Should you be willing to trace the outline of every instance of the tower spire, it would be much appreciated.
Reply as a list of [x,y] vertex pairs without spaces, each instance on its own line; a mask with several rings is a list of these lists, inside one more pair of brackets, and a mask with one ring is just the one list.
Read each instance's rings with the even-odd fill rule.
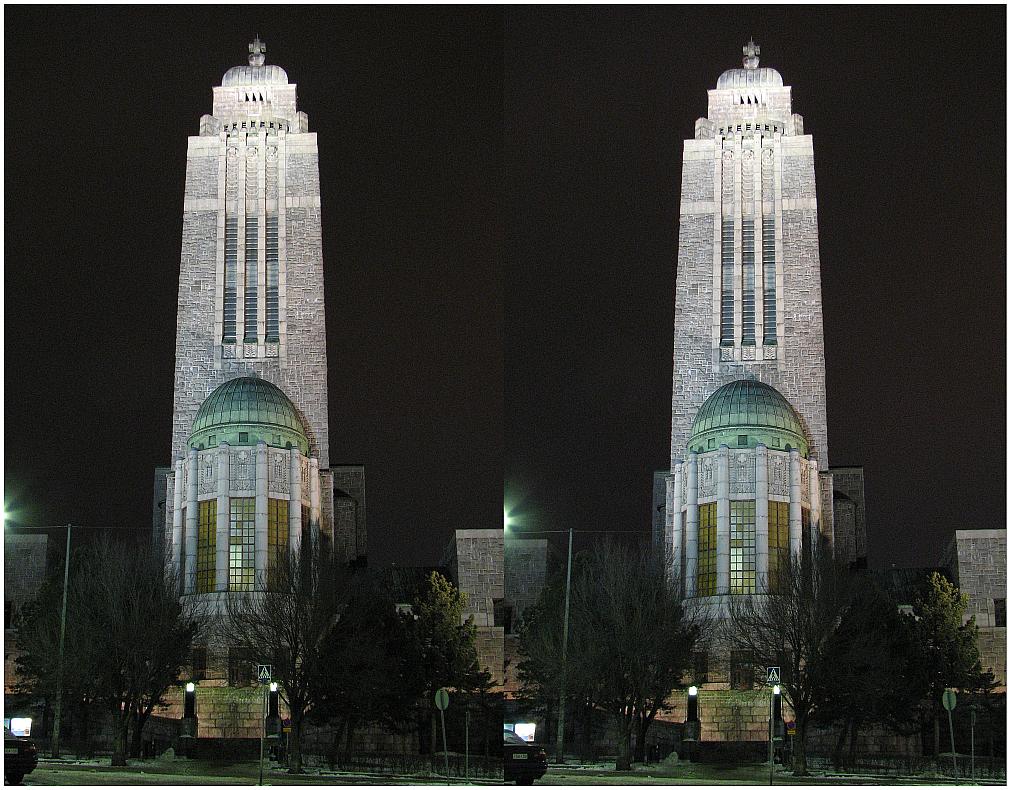
[[751,36],[749,42],[743,48],[743,66],[747,69],[755,69],[758,67],[760,50],[759,46],[753,41]]
[[257,34],[254,41],[249,44],[249,64],[252,66],[264,66],[265,60],[266,44],[259,39],[259,34]]

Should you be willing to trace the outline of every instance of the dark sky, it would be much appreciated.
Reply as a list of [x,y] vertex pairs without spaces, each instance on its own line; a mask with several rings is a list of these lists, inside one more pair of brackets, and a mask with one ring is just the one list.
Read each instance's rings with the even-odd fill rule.
[[257,31],[268,44],[268,62],[284,66],[319,137],[323,208],[332,462],[366,463],[370,560],[420,565],[437,560],[453,528],[499,527],[503,497],[527,525],[543,529],[648,529],[652,472],[669,457],[672,333],[682,147],[722,70],[739,65],[742,44],[752,34],[761,46],[761,64],[779,68],[814,139],[826,338],[830,462],[865,465],[872,565],[935,563],[953,529],[1005,526],[1005,12],[1002,8],[836,9],[763,8],[291,8],[229,6],[162,9],[8,7],[5,14],[6,164],[5,237],[5,503],[23,524],[75,523],[150,526],[152,469],[169,461],[174,333],[186,145],[226,68],[245,62],[246,44]]

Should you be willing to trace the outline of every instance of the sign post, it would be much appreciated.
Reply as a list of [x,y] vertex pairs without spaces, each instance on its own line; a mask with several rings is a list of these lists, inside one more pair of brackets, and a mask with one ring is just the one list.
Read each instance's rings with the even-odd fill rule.
[[445,774],[449,779],[449,759],[447,751],[445,720],[444,712],[449,705],[449,694],[446,688],[442,687],[436,691],[435,700],[435,704],[440,713],[443,742],[443,747],[445,766]]
[[[466,708],[465,735],[465,778],[468,779],[469,775],[469,736],[470,714],[470,708]],[[973,741],[973,728],[972,730],[972,743]]]
[[974,775],[974,758],[975,748],[974,733],[976,714],[975,708],[972,706],[970,710],[971,740],[971,778],[973,781]]
[[268,705],[268,688],[271,681],[271,665],[258,665],[258,682],[263,686],[263,704],[262,727],[260,742],[259,765],[259,779],[258,784],[263,786],[263,769],[264,743],[266,734]]
[[954,778],[958,778],[952,718],[952,712],[956,705],[956,694],[952,689],[948,689],[943,692],[942,699],[943,707],[947,710],[948,716],[951,740],[951,753],[953,762]]

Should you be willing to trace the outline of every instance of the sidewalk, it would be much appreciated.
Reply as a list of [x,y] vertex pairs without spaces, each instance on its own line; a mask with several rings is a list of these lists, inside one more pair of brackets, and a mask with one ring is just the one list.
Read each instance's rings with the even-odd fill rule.
[[[716,764],[682,762],[673,766],[661,764],[639,765],[628,771],[615,771],[615,763],[577,764],[551,764],[542,783],[579,784],[585,783],[632,784],[643,783],[709,785],[767,785],[770,780],[769,765],[763,764],[725,766]],[[851,773],[818,769],[810,771],[809,776],[797,777],[780,765],[774,765],[773,784],[797,785],[1005,785],[1005,781],[978,779],[974,781],[963,777],[958,783],[950,776],[939,774],[910,775],[906,776],[863,773]]]
[[[259,765],[256,761],[228,762],[197,761],[184,758],[166,759],[129,759],[127,766],[110,766],[108,757],[84,759],[40,757],[38,767],[42,768],[97,773],[157,774],[187,778],[214,778],[244,780],[255,783],[259,777]],[[342,784],[354,779],[364,779],[376,782],[386,780],[393,784],[414,783],[489,785],[501,785],[503,780],[478,777],[445,777],[437,773],[411,774],[394,774],[364,771],[345,771],[316,767],[304,767],[303,774],[290,774],[285,767],[265,760],[263,777],[272,784],[316,784],[321,783]]]

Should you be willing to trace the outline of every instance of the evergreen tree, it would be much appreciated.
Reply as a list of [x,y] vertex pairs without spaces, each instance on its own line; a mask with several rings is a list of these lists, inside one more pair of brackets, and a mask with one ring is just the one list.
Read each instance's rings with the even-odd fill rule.
[[967,598],[939,572],[932,572],[923,591],[916,599],[913,609],[917,635],[922,654],[921,671],[929,692],[923,706],[933,721],[935,756],[939,754],[939,723],[942,712],[941,700],[943,691],[947,689],[969,692],[985,692],[995,687],[996,683],[991,672],[983,671],[977,646],[977,628],[972,617],[965,622]]

